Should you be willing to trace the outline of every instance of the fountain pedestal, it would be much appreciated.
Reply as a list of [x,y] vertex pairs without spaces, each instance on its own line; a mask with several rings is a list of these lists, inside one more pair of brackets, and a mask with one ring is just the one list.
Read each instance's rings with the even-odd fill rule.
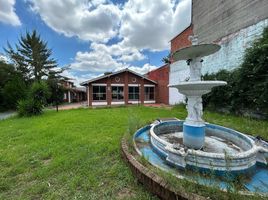
[[188,100],[187,105],[188,115],[183,125],[183,144],[188,147],[191,148],[196,149],[200,149],[204,145],[205,133],[205,124],[203,120],[202,119],[202,109],[203,111],[202,104],[202,100],[201,96],[188,96]]

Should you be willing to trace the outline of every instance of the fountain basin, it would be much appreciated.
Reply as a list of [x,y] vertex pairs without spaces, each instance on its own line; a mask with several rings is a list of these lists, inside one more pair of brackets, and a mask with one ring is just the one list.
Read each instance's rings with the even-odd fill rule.
[[173,87],[178,89],[180,93],[181,93],[187,96],[200,96],[204,94],[209,93],[213,87],[226,85],[228,83],[224,81],[195,81],[191,82],[189,81],[187,82],[182,82],[178,84],[174,85],[169,85],[169,87]]
[[224,127],[212,124],[205,123],[205,144],[202,149],[198,150],[187,148],[183,143],[183,135],[182,128],[184,121],[170,121],[166,122],[162,122],[157,124],[153,124],[150,129],[150,141],[154,150],[170,164],[180,168],[190,168],[194,167],[203,170],[211,170],[221,172],[238,172],[250,170],[253,167],[258,163],[267,165],[267,158],[268,146],[256,142],[251,138],[244,134],[234,130]]

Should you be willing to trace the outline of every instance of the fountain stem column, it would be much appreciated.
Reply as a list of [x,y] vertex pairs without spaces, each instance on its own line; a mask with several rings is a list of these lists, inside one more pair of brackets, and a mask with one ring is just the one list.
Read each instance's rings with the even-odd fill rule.
[[198,58],[194,58],[190,60],[189,61],[190,73],[190,80],[188,81],[201,81],[201,77],[202,73],[201,75],[202,61],[204,61],[200,58],[202,57],[196,57]]
[[[205,124],[203,120],[202,119],[203,112],[202,99],[201,94],[200,94],[193,92],[192,94],[187,96],[188,100],[187,103],[187,107],[188,115],[184,123],[183,128],[183,144],[190,148],[199,149],[203,147],[205,139]],[[202,61],[203,61],[201,57],[194,57],[190,59],[187,62],[190,68],[190,77],[189,81],[192,82],[196,82],[201,81],[201,77]],[[198,38],[195,36],[190,36],[189,38],[191,41],[193,46],[194,45],[198,45]]]
[[188,115],[183,125],[183,144],[190,148],[199,149],[203,147],[205,138],[205,124],[203,120],[202,119],[203,111],[202,100],[201,96],[188,96],[187,107]]
[[[184,123],[183,128],[183,144],[190,148],[199,149],[203,147],[205,139],[205,124],[203,120],[202,119],[203,111],[202,98],[200,93],[192,92],[191,91],[191,95],[188,95],[187,107],[188,115]],[[196,82],[201,81],[201,75],[202,61],[201,57],[196,57],[188,61],[188,62],[190,69],[190,77],[189,81],[192,82]]]

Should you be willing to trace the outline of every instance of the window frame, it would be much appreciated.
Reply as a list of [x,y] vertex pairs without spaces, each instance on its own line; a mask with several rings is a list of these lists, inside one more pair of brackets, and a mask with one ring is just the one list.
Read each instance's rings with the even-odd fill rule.
[[[92,101],[107,101],[107,86],[101,85],[92,85]],[[94,92],[94,87],[98,87],[98,92]],[[101,87],[105,88],[105,92],[101,92],[101,88],[100,90]],[[97,97],[98,95],[98,99],[94,99],[94,93]],[[101,95],[102,95],[106,98],[102,99],[101,99]]]
[[[144,101],[154,101],[155,99],[155,87],[153,86],[145,86],[144,89]],[[149,89],[149,93],[145,90],[148,88]],[[153,95],[153,99],[150,98],[151,96],[152,95]],[[149,98],[147,98],[148,96]]]
[[[111,100],[114,101],[124,101],[125,97],[124,96],[124,86],[111,86]],[[113,88],[117,88],[116,92],[116,94],[117,98],[113,98]],[[120,90],[118,88],[122,88],[122,97],[124,97],[120,99],[120,98],[117,97],[121,96],[120,91],[119,93]]]
[[[128,99],[131,101],[139,101],[140,99],[140,87],[138,86],[128,86]],[[139,91],[135,91],[135,89],[132,91],[134,92],[130,92],[130,88],[135,88],[139,89],[137,90]],[[137,94],[138,96],[137,100],[136,98],[131,98],[130,99],[130,95],[134,95],[132,96],[135,97]]]

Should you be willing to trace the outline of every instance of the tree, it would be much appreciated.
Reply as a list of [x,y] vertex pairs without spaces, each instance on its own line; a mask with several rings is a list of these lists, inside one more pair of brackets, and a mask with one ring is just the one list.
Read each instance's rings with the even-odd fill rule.
[[17,105],[17,100],[25,97],[26,93],[26,85],[20,73],[17,72],[12,64],[9,64],[2,61],[0,61],[0,110],[2,110],[15,109]]
[[48,103],[55,105],[58,112],[58,106],[63,100],[64,90],[65,89],[61,86],[60,81],[65,79],[64,77],[54,73],[50,73],[47,80],[47,83],[50,89],[51,93],[51,95],[49,99],[48,98]]
[[211,93],[207,94],[203,96],[204,106],[208,106],[218,108],[224,108],[229,107],[231,112],[234,112],[239,114],[248,113],[258,114],[257,115],[262,118],[268,118],[268,49],[268,27],[264,29],[263,34],[261,38],[257,39],[252,43],[251,47],[247,48],[244,57],[243,61],[240,67],[235,70],[229,72],[225,71],[221,71],[215,74],[206,74],[203,78],[206,80],[214,80],[214,79],[227,81],[228,85],[226,86],[213,88]]
[[162,60],[161,61],[166,64],[170,64],[171,63],[170,58],[171,60],[171,54],[169,53],[166,57],[162,58]]
[[32,80],[40,82],[44,76],[48,76],[49,72],[53,70],[57,65],[56,61],[51,58],[52,50],[47,48],[47,43],[40,39],[40,35],[34,30],[31,34],[27,32],[25,36],[21,36],[19,42],[16,46],[16,50],[15,51],[8,42],[8,47],[5,51],[13,62],[16,69],[18,71],[22,74],[25,81],[28,82]]
[[16,109],[18,100],[25,98],[27,93],[27,87],[26,85],[20,76],[16,75],[14,75],[5,85],[3,89],[4,101],[4,105],[6,109]]
[[[255,40],[251,47],[247,49],[244,58],[243,62],[240,68],[240,75],[237,80],[237,84],[239,85],[239,94],[240,96],[236,103],[245,109],[250,108],[262,112],[266,112],[268,115],[268,27],[264,29],[264,30],[261,38]],[[243,102],[239,101],[243,99]]]

